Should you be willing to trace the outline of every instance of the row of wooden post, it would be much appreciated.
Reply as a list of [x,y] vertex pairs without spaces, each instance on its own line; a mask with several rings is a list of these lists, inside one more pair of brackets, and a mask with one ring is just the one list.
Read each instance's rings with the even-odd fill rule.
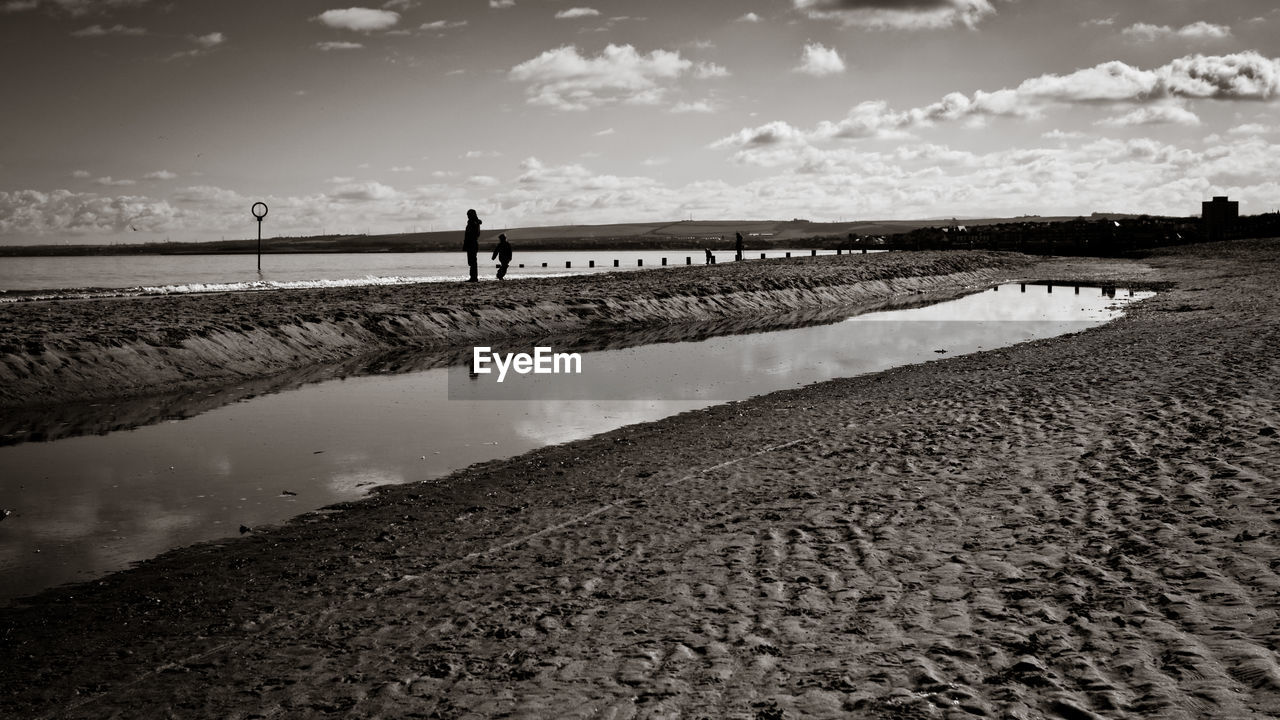
[[[692,256],[686,256],[686,265],[692,265]],[[661,262],[662,266],[668,266],[667,257],[662,257]],[[617,259],[613,259],[613,267],[620,267],[620,261]],[[644,260],[641,258],[637,260],[637,267],[643,267]],[[593,259],[588,262],[588,268],[595,268],[595,262]],[[565,264],[566,269],[572,269],[572,261],[566,261]],[[710,264],[716,264],[716,258],[713,254],[710,260]],[[811,250],[811,256],[817,257],[817,250]],[[843,254],[842,249],[837,249],[835,254],[839,255]],[[760,259],[766,259],[766,253],[760,253]],[[548,267],[548,262],[543,262],[540,266],[544,268]],[[792,252],[786,252],[785,257],[790,258]],[[524,268],[525,264],[521,263],[517,267]],[[861,254],[866,254],[867,250],[863,249]]]

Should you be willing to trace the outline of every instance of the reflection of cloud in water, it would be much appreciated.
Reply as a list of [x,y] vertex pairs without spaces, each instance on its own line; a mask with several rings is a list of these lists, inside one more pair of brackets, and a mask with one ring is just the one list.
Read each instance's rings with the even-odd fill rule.
[[378,485],[401,484],[406,481],[403,474],[383,468],[371,468],[334,474],[328,480],[328,486],[335,493],[352,496],[358,496],[367,493],[369,489]]
[[561,444],[628,425],[651,421],[676,413],[714,404],[710,402],[684,400],[680,401],[642,401],[632,400],[610,401],[546,401],[529,404],[524,418],[512,423],[512,430],[517,436],[540,445]]

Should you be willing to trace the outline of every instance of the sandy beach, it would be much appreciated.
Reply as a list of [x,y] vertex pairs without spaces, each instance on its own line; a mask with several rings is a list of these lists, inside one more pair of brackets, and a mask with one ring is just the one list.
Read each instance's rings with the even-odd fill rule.
[[[1013,255],[924,253],[828,264],[778,263],[673,270],[660,285],[647,273],[527,284],[528,295],[495,299],[510,288],[481,284],[474,302],[499,307],[527,334],[655,323],[663,317],[702,320],[763,308],[842,303],[1011,278],[1122,284],[1163,290],[1118,321],[1087,332],[762,396],[472,467],[437,481],[382,488],[372,496],[224,542],[181,549],[91,584],[55,589],[0,611],[0,716],[33,718],[554,717],[647,718],[1272,718],[1280,708],[1280,241],[1247,241],[1184,247],[1138,261],[1027,258]],[[341,359],[371,341],[375,348],[489,337],[501,322],[444,301],[456,287],[280,294],[269,305],[249,295],[5,306],[4,404],[9,407],[104,396],[100,383],[116,362],[166,387],[228,380],[196,367],[215,345],[238,359],[249,338]],[[231,363],[229,372],[257,376],[298,366],[283,350],[271,364]]]

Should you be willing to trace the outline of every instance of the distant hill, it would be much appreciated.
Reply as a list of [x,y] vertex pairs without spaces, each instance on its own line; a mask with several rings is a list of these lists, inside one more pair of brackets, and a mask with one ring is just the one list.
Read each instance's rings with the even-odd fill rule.
[[[505,232],[512,243],[521,249],[565,250],[588,249],[699,249],[705,247],[732,247],[736,233],[742,232],[750,249],[798,247],[815,243],[816,238],[846,238],[849,234],[881,236],[907,232],[923,227],[951,225],[952,219],[880,220],[822,223],[798,219],[786,221],[689,221],[485,229],[481,236],[482,244],[495,242],[496,235]],[[392,252],[457,251],[461,249],[462,227],[448,231],[376,235],[337,235],[263,238],[263,253]],[[60,245],[0,247],[0,256],[24,256],[170,254],[240,254],[257,252],[257,239],[202,242],[174,242],[127,245]],[[969,226],[1016,221],[1049,222],[1071,220],[1074,216],[1055,217],[1023,216],[1016,218],[959,219],[954,221]],[[1095,213],[1091,219],[1135,217],[1123,215]]]

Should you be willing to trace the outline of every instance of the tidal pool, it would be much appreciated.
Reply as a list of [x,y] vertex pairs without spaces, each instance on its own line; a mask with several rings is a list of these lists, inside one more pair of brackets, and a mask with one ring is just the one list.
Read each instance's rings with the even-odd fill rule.
[[840,377],[846,377],[1083,330],[1118,317],[1126,304],[1154,293],[1090,287],[1009,284],[926,307],[861,314],[839,322],[792,329],[581,353],[582,374],[508,376],[503,384],[464,365],[405,373],[336,379],[236,402],[191,417],[126,430],[0,447],[0,507],[12,512],[0,522],[0,601],[67,582],[90,579],[176,547],[239,534],[240,527],[272,524],[335,502],[357,498],[376,485],[433,479],[478,462],[496,459],[705,406]]

